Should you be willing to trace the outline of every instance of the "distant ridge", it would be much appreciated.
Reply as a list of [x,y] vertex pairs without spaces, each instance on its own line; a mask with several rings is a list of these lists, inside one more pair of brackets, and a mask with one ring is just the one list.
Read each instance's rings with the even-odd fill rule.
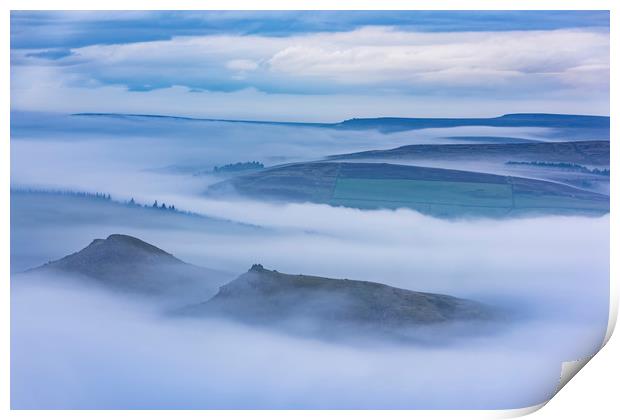
[[609,166],[610,160],[610,141],[575,141],[573,142],[546,142],[483,144],[422,144],[406,145],[391,149],[379,150],[370,150],[352,153],[327,156],[328,160],[376,159],[429,160],[439,159],[450,160],[495,160],[503,162],[516,159],[529,160],[538,160],[554,162],[570,162],[588,165],[596,165]]
[[523,113],[505,114],[497,117],[481,118],[424,118],[390,117],[355,118],[333,123],[313,123],[278,121],[269,121],[234,119],[224,119],[189,117],[151,114],[111,113],[76,113],[70,115],[80,117],[148,118],[194,121],[221,122],[275,125],[308,126],[329,128],[348,129],[380,129],[384,131],[396,131],[429,128],[468,126],[522,127],[527,126],[558,128],[596,128],[609,130],[610,118],[606,116],[559,114],[537,113]]
[[70,116],[81,117],[101,117],[124,118],[143,118],[164,119],[188,121],[207,122],[245,123],[250,124],[282,125],[305,126],[323,126],[328,127],[334,125],[329,123],[311,123],[297,122],[275,121],[246,120],[238,119],[226,119],[206,118],[194,117],[176,116],[153,114],[114,113],[74,113]]
[[428,128],[446,128],[462,126],[522,127],[570,128],[593,129],[604,129],[609,130],[610,124],[610,118],[605,116],[524,113],[522,114],[506,114],[498,117],[486,118],[404,118],[392,117],[370,118],[357,118],[344,121],[336,125],[342,128],[375,128],[384,131],[399,131]]

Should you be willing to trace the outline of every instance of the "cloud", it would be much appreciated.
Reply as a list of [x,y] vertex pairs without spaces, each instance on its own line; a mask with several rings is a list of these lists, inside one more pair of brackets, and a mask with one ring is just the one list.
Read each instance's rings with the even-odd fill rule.
[[514,112],[533,112],[602,115],[609,115],[609,97],[607,92],[565,90],[556,92],[531,92],[531,96],[522,98],[488,95],[479,97],[470,95],[432,94],[409,95],[397,92],[379,96],[368,94],[334,94],[312,95],[277,93],[269,94],[252,89],[229,92],[218,92],[175,86],[153,90],[129,90],[120,86],[105,86],[91,80],[73,86],[72,79],[48,68],[31,68],[12,75],[11,96],[12,110],[25,110],[70,113],[93,112],[160,114],[211,118],[311,122],[337,122],[350,118],[388,116],[411,117],[491,117]]
[[[609,61],[608,57],[609,39],[607,33],[571,30],[511,32],[447,33],[422,34],[418,33],[405,33],[387,28],[366,28],[351,33],[325,35],[318,39],[293,40],[290,47],[279,51],[269,59],[270,68],[273,72],[290,75],[323,78],[345,84],[375,84],[392,86],[404,89],[431,89],[439,87],[455,88],[466,86],[485,88],[490,86],[507,88],[510,84],[518,87],[546,82],[580,85],[577,79],[558,79],[558,77],[574,68],[582,68],[586,74],[589,69],[583,65],[596,66],[596,70],[608,69]],[[602,80],[599,85],[592,85],[600,89],[607,89],[608,85]]]
[[37,52],[27,53],[25,57],[31,57],[51,60],[55,60],[70,56],[73,53],[68,49],[51,49],[49,50],[44,50]]
[[[598,77],[609,70],[609,32],[597,30],[563,30],[541,31],[428,33],[407,32],[389,27],[366,27],[347,32],[333,33],[318,33],[285,37],[251,36],[223,36],[183,37],[170,40],[111,45],[99,45],[73,49],[72,55],[60,60],[67,72],[80,74],[107,84],[117,84],[129,86],[147,84],[153,88],[176,85],[211,90],[235,90],[252,87],[268,93],[274,89],[274,78],[289,93],[348,91],[352,85],[363,91],[392,88],[404,91],[430,91],[441,88],[499,88],[514,93],[526,86],[550,90],[561,88],[583,88],[608,89],[607,79]],[[234,81],[235,72],[241,70],[257,70],[259,61],[265,63],[253,77],[240,84]],[[583,77],[564,77],[576,68]],[[156,65],[157,72],[148,71]],[[588,77],[591,71],[597,77]]]
[[241,59],[233,59],[235,60],[231,60],[226,63],[226,67],[232,70],[237,70],[241,71],[246,70],[254,70],[258,67],[257,63],[251,60]]
[[[605,11],[573,11],[565,10],[543,11],[431,11],[413,10],[383,11],[379,10],[319,11],[235,11],[231,10],[193,11],[115,11],[99,10],[97,11],[13,11],[12,16],[19,24],[47,22],[70,23],[101,23],[117,21],[129,21],[133,24],[138,22],[147,27],[161,23],[161,19],[166,18],[172,21],[165,29],[184,27],[194,28],[195,23],[212,23],[221,32],[236,33],[253,31],[284,35],[299,32],[309,32],[326,31],[329,27],[334,31],[339,32],[355,26],[365,26],[372,25],[385,26],[390,24],[405,27],[414,27],[427,32],[472,30],[491,27],[498,30],[531,29],[553,29],[565,27],[578,27],[609,26],[609,13]],[[257,22],[263,22],[263,26],[257,26]],[[285,25],[277,23],[285,21]]]
[[[191,108],[195,114],[241,118],[250,112],[277,115],[292,114],[288,118],[332,121],[345,116],[386,115],[413,115],[412,108],[424,109],[442,103],[449,114],[451,106],[462,113],[485,113],[480,107],[498,110],[498,102],[506,103],[506,112],[524,111],[608,113],[609,77],[609,33],[602,29],[566,29],[539,31],[466,32],[409,32],[396,27],[371,26],[344,32],[325,32],[282,36],[221,34],[109,45],[94,45],[66,50],[12,50],[12,105],[14,109],[46,110],[56,106],[74,111],[107,110],[171,113],[187,113]],[[319,118],[304,116],[305,112],[324,115]],[[227,103],[231,104],[232,112],[226,112]]]
[[300,33],[349,31],[362,26],[397,26],[409,31],[426,32],[498,31],[511,30],[535,30],[586,27],[609,28],[609,11],[565,11],[555,10],[551,11],[251,11],[47,11],[12,11],[11,16],[11,45],[15,48],[72,48],[97,44],[113,44],[170,39],[177,36],[220,34],[257,34],[275,36],[287,36]]

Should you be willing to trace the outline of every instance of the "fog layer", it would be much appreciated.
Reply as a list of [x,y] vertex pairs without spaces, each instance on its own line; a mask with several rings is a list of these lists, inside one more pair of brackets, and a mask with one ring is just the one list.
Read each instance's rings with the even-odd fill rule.
[[458,345],[438,347],[384,346],[372,348],[337,345],[311,339],[303,339],[219,321],[181,321],[162,317],[147,307],[110,295],[75,288],[65,289],[46,286],[15,287],[12,296],[12,408],[104,409],[279,408],[473,408],[515,408],[540,403],[551,396],[556,387],[560,371],[560,360],[593,350],[600,341],[600,332],[590,326],[557,322],[532,322],[519,325],[501,335],[461,341]]
[[[582,358],[599,350],[607,327],[609,296],[609,217],[536,217],[502,220],[478,219],[439,220],[408,210],[366,211],[312,204],[277,204],[238,199],[216,199],[202,195],[208,185],[223,178],[208,171],[215,165],[254,160],[270,165],[374,148],[387,148],[429,140],[433,135],[419,132],[384,134],[374,131],[342,131],[303,127],[274,127],[224,123],[184,123],[165,121],[154,124],[120,118],[33,117],[26,115],[12,127],[12,187],[97,191],[111,194],[110,201],[59,194],[13,193],[11,204],[11,258],[13,274],[64,256],[114,232],[133,235],[167,251],[187,262],[239,275],[256,263],[287,273],[372,281],[417,291],[447,294],[496,306],[510,314],[509,321],[494,334],[474,334],[455,341],[438,340],[437,346],[394,345],[356,346],[322,341],[315,337],[299,337],[212,319],[190,320],[167,316],[160,308],[133,298],[43,278],[31,282],[16,274],[12,279],[12,407],[17,408],[515,408],[539,403],[551,397],[558,382],[562,362]],[[122,202],[133,197],[140,203],[162,202],[196,214],[127,206]],[[483,134],[539,139],[547,133],[525,128]],[[437,132],[442,137],[475,134],[470,129]]]

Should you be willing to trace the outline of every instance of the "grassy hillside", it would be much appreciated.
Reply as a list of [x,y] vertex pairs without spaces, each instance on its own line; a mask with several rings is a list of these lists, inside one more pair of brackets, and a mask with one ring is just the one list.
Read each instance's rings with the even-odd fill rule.
[[464,171],[377,163],[316,162],[287,165],[272,168],[250,175],[238,177],[212,187],[211,192],[233,190],[238,193],[256,198],[286,201],[306,201],[364,209],[395,208],[410,208],[428,214],[441,217],[476,216],[505,216],[525,213],[564,214],[602,214],[609,211],[609,200],[606,196],[550,182]]

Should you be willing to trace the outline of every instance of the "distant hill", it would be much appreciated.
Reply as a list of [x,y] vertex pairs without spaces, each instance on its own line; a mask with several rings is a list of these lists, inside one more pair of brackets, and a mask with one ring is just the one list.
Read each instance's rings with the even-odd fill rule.
[[523,160],[570,163],[585,165],[609,166],[610,158],[610,143],[606,141],[577,141],[575,142],[546,142],[524,143],[486,144],[438,144],[408,145],[386,150],[374,150],[338,155],[328,156],[333,160],[374,159],[429,160],[465,160],[474,161],[479,160],[504,162],[510,160]]
[[497,319],[497,313],[483,304],[446,295],[416,292],[373,282],[327,278],[304,275],[292,275],[266,269],[257,263],[246,273],[220,288],[219,292],[207,302],[186,308],[182,314],[189,316],[220,316],[251,324],[281,328],[298,333],[317,333],[333,336],[364,334],[389,334],[406,336],[417,327],[469,321],[491,321]]
[[523,114],[508,114],[491,118],[404,118],[392,117],[370,118],[357,118],[343,121],[337,126],[348,128],[375,128],[390,131],[398,131],[427,128],[443,128],[463,126],[523,127],[571,128],[588,128],[609,129],[610,121],[609,117],[603,116],[570,115],[560,114],[521,113]]
[[541,140],[532,139],[516,137],[498,136],[493,136],[473,135],[471,136],[447,136],[442,138],[449,140],[455,140],[459,142],[468,143],[497,143],[501,144],[516,143],[537,143],[541,141]]
[[523,214],[603,214],[609,212],[609,197],[599,194],[556,183],[531,179],[466,171],[380,163],[322,162],[313,162],[277,166],[248,175],[236,177],[212,186],[208,194],[228,194],[235,193],[254,198],[282,201],[311,202],[365,209],[396,208],[409,208],[438,217],[481,216],[499,217]]
[[67,274],[81,278],[87,282],[116,291],[142,294],[148,296],[157,296],[168,300],[183,299],[187,301],[200,301],[212,295],[222,283],[229,278],[225,273],[185,263],[167,252],[132,236],[117,234],[113,234],[104,239],[95,239],[85,248],[77,252],[28,271],[31,274]]
[[160,115],[107,113],[78,113],[72,115],[78,117],[106,117],[137,120],[157,119],[161,120],[221,122],[273,125],[304,126],[340,129],[362,130],[371,129],[386,132],[392,132],[433,128],[446,128],[466,126],[523,127],[540,127],[556,129],[558,135],[562,135],[574,140],[609,140],[610,117],[604,116],[597,116],[535,113],[511,114],[488,118],[408,118],[394,117],[356,118],[334,123],[311,123],[222,119],[196,118]]

